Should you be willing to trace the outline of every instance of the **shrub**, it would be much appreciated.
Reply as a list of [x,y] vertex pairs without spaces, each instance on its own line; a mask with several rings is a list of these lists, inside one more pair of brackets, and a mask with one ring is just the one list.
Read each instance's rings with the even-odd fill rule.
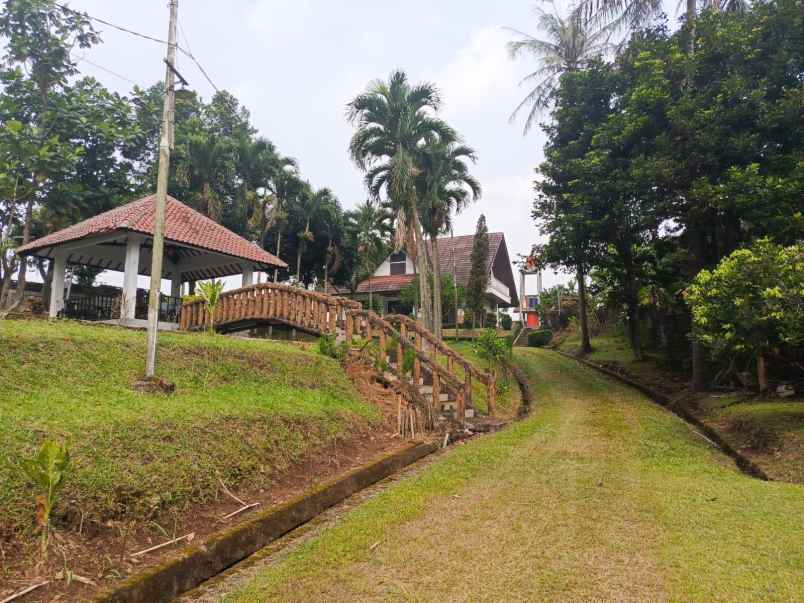
[[554,333],[550,330],[544,329],[530,332],[528,335],[528,347],[542,347],[548,345],[552,339]]
[[787,247],[775,245],[767,239],[756,241],[750,248],[737,250],[725,259],[712,271],[702,270],[685,292],[692,309],[695,337],[710,349],[715,356],[728,357],[742,356],[756,360],[758,381],[762,392],[767,389],[767,377],[765,371],[766,356],[778,355],[778,349],[796,352],[804,342],[804,281],[804,245],[800,244]]
[[319,339],[317,345],[317,350],[319,354],[338,360],[343,360],[346,355],[346,346],[345,342],[338,344],[335,336],[330,334],[331,335],[322,335]]
[[500,324],[503,329],[507,331],[511,329],[513,324],[513,320],[510,315],[506,313],[502,313],[500,316]]
[[221,294],[223,293],[224,285],[223,281],[212,280],[199,283],[198,288],[198,292],[200,297],[203,301],[209,314],[209,318],[210,322],[209,327],[210,332],[214,332],[215,311],[219,303]]
[[35,484],[40,493],[36,499],[36,512],[37,522],[42,532],[42,551],[46,554],[50,528],[50,519],[52,510],[55,505],[58,490],[63,486],[64,479],[68,469],[70,457],[68,448],[63,444],[52,441],[46,440],[33,458],[23,460],[19,463],[24,474]]
[[497,315],[491,312],[487,312],[485,320],[485,328],[495,328],[497,325]]

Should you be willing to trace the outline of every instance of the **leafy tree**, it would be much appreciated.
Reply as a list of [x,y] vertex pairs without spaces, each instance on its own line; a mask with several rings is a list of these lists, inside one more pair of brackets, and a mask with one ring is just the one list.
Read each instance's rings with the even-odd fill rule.
[[767,239],[761,239],[748,248],[737,250],[720,262],[714,270],[702,270],[685,293],[697,327],[696,336],[717,356],[748,356],[756,360],[757,374],[760,391],[766,391],[768,386],[766,363],[768,356],[781,356],[785,350],[794,354],[804,343],[804,245],[799,244],[787,247],[776,245]]
[[521,38],[508,43],[508,51],[513,60],[524,54],[530,54],[538,60],[540,68],[524,77],[519,85],[535,85],[525,98],[516,108],[510,117],[510,121],[514,121],[521,110],[530,107],[526,120],[523,133],[527,134],[533,125],[539,113],[550,105],[563,73],[582,69],[592,60],[598,58],[609,49],[609,41],[610,32],[605,28],[595,28],[577,11],[572,13],[567,17],[561,17],[557,12],[549,13],[540,7],[533,6],[538,18],[538,28],[543,31],[545,37],[541,39],[511,28],[508,29]]
[[[360,282],[370,277],[378,267],[386,258],[391,248],[390,240],[393,233],[393,214],[385,207],[367,200],[353,210],[346,213],[347,249],[356,251],[356,256],[351,263],[353,267],[352,272],[351,287],[354,292]],[[369,291],[369,306],[373,306],[373,292],[370,286]]]
[[384,190],[396,217],[396,248],[405,247],[410,255],[414,256],[422,280],[420,305],[424,325],[430,330],[434,327],[430,283],[430,264],[420,214],[420,201],[415,182],[419,169],[417,158],[421,144],[429,140],[455,140],[455,133],[445,122],[433,115],[441,107],[441,99],[437,89],[430,83],[411,85],[403,71],[394,71],[388,81],[376,81],[348,104],[348,118],[357,127],[348,148],[355,164],[366,173],[365,180],[372,197],[378,198]]
[[481,215],[477,223],[471,256],[471,265],[466,294],[466,307],[472,313],[473,329],[478,316],[481,317],[481,325],[485,319],[484,312],[485,312],[486,292],[489,278],[488,265],[489,259],[488,255],[489,245],[488,231],[485,216]]
[[[450,317],[454,315],[454,308],[465,305],[466,301],[466,289],[460,284],[456,285],[452,275],[449,273],[443,273],[441,280],[443,290],[442,322],[448,321]],[[417,274],[412,281],[400,291],[401,302],[407,306],[413,307],[418,303],[419,295],[419,284],[420,278]]]

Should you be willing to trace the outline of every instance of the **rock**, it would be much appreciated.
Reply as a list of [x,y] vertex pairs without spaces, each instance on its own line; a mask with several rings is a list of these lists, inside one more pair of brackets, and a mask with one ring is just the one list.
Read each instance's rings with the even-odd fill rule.
[[147,377],[134,382],[133,387],[135,392],[151,394],[171,394],[175,392],[175,384],[172,383],[158,377]]

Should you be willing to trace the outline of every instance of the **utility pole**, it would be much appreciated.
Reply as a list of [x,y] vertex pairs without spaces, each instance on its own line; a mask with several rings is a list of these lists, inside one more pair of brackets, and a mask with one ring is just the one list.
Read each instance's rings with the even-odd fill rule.
[[176,36],[178,0],[169,0],[170,16],[168,40],[166,77],[163,110],[163,121],[161,130],[157,184],[155,203],[154,230],[148,311],[146,378],[155,376],[158,326],[163,260],[165,229],[165,212],[169,173],[170,156],[173,140],[173,129],[175,98],[175,86]]

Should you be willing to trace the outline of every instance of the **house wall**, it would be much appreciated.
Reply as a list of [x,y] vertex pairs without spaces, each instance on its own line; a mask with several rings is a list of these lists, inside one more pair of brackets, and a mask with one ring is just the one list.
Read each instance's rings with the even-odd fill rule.
[[[391,274],[389,256],[385,260],[374,272],[374,276],[388,276]],[[406,270],[405,274],[414,274],[414,264],[410,257],[411,256],[406,256]]]

